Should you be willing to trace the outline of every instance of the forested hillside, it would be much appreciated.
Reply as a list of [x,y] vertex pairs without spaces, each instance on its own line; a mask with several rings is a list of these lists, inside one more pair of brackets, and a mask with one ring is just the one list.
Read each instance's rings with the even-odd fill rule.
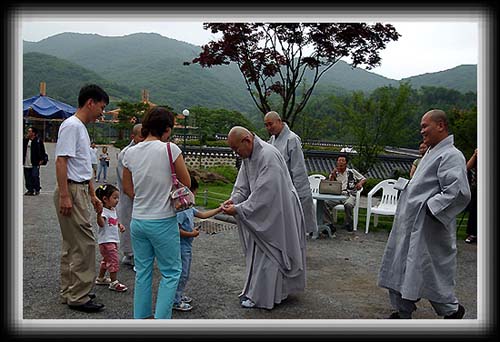
[[[200,47],[152,33],[140,33],[119,37],[105,37],[94,34],[63,33],[37,42],[24,42],[25,60],[25,95],[32,94],[37,92],[39,82],[46,81],[49,94],[74,101],[74,95],[81,84],[77,82],[84,81],[90,77],[116,88],[116,96],[132,97],[139,100],[142,89],[149,89],[151,102],[168,104],[178,111],[191,106],[199,106],[237,110],[251,117],[259,117],[238,69],[233,65],[203,69],[196,65],[184,65],[184,62],[191,61],[200,52]],[[347,63],[341,61],[324,75],[318,84],[316,95],[327,92],[357,91],[370,92],[377,88],[385,86],[398,86],[399,82],[359,68],[352,69]],[[440,86],[465,92],[476,91],[476,65],[459,67],[438,73],[416,76],[406,79],[415,89],[424,86]],[[44,56],[33,57],[29,52],[38,52],[57,57],[59,61],[52,59],[47,63]],[[65,70],[58,70],[60,64]],[[75,67],[71,72],[67,69]]]

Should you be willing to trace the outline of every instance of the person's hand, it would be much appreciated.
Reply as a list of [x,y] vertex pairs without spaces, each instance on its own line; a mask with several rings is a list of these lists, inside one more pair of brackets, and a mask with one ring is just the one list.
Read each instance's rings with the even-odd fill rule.
[[126,229],[124,225],[120,223],[119,222],[118,227],[121,233],[123,233]]
[[72,202],[70,196],[64,196],[60,195],[59,206],[60,213],[64,216],[70,216],[71,214],[72,206]]
[[101,201],[95,195],[91,197],[91,201],[93,205],[96,212],[97,213],[102,213],[103,209],[103,205]]
[[234,204],[226,204],[228,205],[224,205],[222,209],[225,214],[233,216],[237,214]]
[[335,180],[335,177],[337,170],[335,167],[331,172],[329,176],[329,180],[331,181]]
[[359,190],[362,188],[361,184],[359,183],[358,182],[355,186],[356,189]]
[[224,201],[221,206],[222,209],[226,206],[234,204],[232,200],[231,199],[227,199],[229,200]]
[[193,230],[192,233],[192,237],[198,237],[199,235],[199,228],[197,228]]

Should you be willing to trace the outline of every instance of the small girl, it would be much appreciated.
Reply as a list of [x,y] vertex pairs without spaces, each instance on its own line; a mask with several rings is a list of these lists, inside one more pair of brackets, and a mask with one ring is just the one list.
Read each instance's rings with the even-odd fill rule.
[[[117,273],[119,269],[119,261],[118,244],[120,240],[119,233],[125,231],[125,228],[118,220],[115,208],[119,200],[119,191],[114,185],[106,184],[98,187],[95,192],[97,197],[102,201],[103,205],[101,211],[97,212],[97,218],[98,228],[97,233],[99,249],[103,259],[100,264],[100,269],[99,274],[96,280],[96,285],[109,285],[109,289],[118,292],[125,292],[128,288],[117,280]],[[106,271],[109,272],[110,277],[105,277]]]

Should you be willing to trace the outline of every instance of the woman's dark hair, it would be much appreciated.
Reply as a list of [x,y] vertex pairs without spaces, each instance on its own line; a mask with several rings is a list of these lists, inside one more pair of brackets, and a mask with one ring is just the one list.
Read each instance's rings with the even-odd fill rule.
[[80,90],[78,100],[78,105],[80,108],[83,107],[88,100],[91,99],[95,102],[99,102],[103,101],[107,104],[109,104],[109,97],[107,93],[103,89],[97,85],[93,84],[83,86]]
[[147,113],[146,113],[142,122],[142,136],[146,137],[150,134],[156,137],[160,138],[167,129],[168,128],[173,128],[175,120],[174,113],[170,112],[170,111],[163,107],[156,106],[149,109]]
[[190,175],[191,181],[191,183],[190,190],[193,191],[197,190],[199,187],[199,185],[196,179],[193,175]]
[[96,197],[103,201],[104,196],[105,197],[109,198],[115,191],[120,191],[114,185],[108,184],[103,184],[105,185],[100,185],[95,191]]

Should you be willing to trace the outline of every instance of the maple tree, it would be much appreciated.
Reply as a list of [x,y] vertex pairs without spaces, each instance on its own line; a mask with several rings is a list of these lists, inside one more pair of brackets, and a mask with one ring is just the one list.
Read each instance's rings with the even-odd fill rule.
[[203,23],[204,29],[210,29],[213,34],[221,33],[222,37],[203,45],[199,55],[190,62],[206,67],[236,63],[246,83],[247,88],[255,104],[263,115],[272,109],[274,98],[278,95],[281,103],[281,110],[277,110],[282,118],[292,127],[298,115],[304,108],[320,78],[343,57],[350,58],[352,67],[363,65],[368,69],[380,65],[379,51],[385,48],[388,42],[397,40],[400,36],[392,25],[377,23],[371,25],[364,23]]

